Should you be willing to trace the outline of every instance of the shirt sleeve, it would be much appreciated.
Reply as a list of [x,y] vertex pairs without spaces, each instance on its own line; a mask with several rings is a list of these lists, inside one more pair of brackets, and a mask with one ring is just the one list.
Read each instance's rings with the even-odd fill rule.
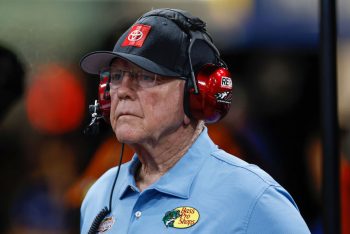
[[310,233],[310,232],[297,207],[294,201],[287,191],[279,186],[269,186],[258,198],[254,206],[253,207],[248,221],[246,233],[249,234],[257,233],[266,234],[280,233],[289,234],[299,234]]

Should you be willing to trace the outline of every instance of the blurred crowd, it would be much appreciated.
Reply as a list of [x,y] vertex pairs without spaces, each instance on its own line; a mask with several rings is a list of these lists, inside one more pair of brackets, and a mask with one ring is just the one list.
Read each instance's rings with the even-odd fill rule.
[[[69,64],[58,61],[52,61],[38,65],[28,73],[29,68],[12,48],[0,44],[0,174],[1,197],[0,210],[0,233],[16,234],[27,233],[53,233],[66,234],[79,232],[79,208],[86,192],[94,181],[109,168],[117,164],[120,147],[108,125],[102,124],[99,135],[84,135],[83,131],[90,120],[87,106],[97,97],[98,79],[82,74],[77,64]],[[297,204],[312,233],[322,233],[322,148],[320,118],[320,80],[319,53],[318,48],[282,50],[269,48],[241,48],[237,50],[222,51],[222,56],[230,68],[234,78],[234,96],[230,112],[220,123],[208,126],[210,136],[221,148],[251,163],[256,164],[269,173],[291,193]],[[350,234],[350,186],[350,129],[348,116],[341,115],[339,137],[340,141],[341,161],[340,169],[342,234]],[[113,47],[114,39],[108,37],[99,48],[109,50]],[[132,149],[126,148],[123,161],[129,161],[133,154]],[[350,106],[344,104],[342,112],[349,113]]]

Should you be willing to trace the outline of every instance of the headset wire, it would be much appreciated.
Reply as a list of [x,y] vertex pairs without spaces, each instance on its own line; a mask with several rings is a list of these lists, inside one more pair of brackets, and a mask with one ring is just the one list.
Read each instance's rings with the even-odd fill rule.
[[124,143],[122,143],[120,154],[118,167],[116,175],[114,179],[110,194],[109,203],[109,207],[104,207],[98,214],[95,218],[89,230],[88,234],[96,234],[101,223],[105,217],[111,213],[112,205],[113,194],[114,190],[119,174],[122,162],[124,147]]

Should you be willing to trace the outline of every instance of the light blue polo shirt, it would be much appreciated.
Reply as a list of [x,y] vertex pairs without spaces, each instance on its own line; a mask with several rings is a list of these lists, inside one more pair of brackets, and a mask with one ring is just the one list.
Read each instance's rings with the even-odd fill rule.
[[[292,234],[311,233],[300,214],[296,205],[289,193],[283,188],[265,172],[255,165],[249,164],[221,150],[212,142],[207,133],[207,129],[204,130],[185,155],[165,174],[156,182],[140,193],[136,185],[133,174],[140,162],[136,154],[131,161],[122,165],[113,196],[112,213],[100,224],[100,233],[133,234],[144,233],[149,234],[192,233],[205,234],[246,233],[271,234],[275,233]],[[95,217],[103,207],[108,207],[111,187],[116,173],[117,168],[112,168],[103,175],[91,188],[84,199],[81,209],[81,233],[87,233]]]

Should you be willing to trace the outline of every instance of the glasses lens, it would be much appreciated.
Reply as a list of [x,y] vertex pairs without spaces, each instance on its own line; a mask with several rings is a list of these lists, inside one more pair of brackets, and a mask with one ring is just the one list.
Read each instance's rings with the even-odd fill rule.
[[153,87],[155,85],[156,79],[156,74],[151,73],[144,71],[142,71],[137,73],[136,72],[135,76],[134,76],[137,81],[138,85],[143,88]]
[[[146,71],[125,71],[118,69],[112,68],[110,69],[112,70],[108,71],[108,75],[110,75],[110,87],[113,88],[118,88],[122,85],[122,81],[125,75],[128,75],[132,80],[132,84],[142,88],[146,88],[153,87],[156,83],[156,81],[157,75]],[[107,72],[104,74],[107,75]],[[100,75],[102,76],[102,72]]]
[[111,69],[110,76],[110,83],[112,87],[119,87],[121,84],[123,76],[123,71],[119,70],[117,70],[113,69],[112,71]]

